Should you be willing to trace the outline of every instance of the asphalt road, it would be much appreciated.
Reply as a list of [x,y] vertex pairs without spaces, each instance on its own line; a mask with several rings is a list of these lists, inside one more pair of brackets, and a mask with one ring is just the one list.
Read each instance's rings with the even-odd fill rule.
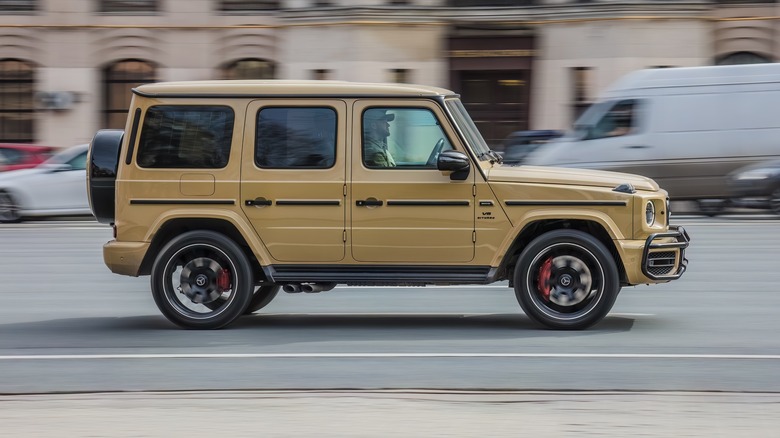
[[699,217],[677,219],[692,235],[689,270],[681,280],[667,284],[624,289],[611,314],[600,324],[586,331],[566,332],[539,329],[524,316],[506,283],[479,287],[381,288],[340,288],[321,294],[282,294],[260,314],[244,318],[226,330],[202,332],[177,329],[159,314],[149,292],[148,279],[112,275],[103,264],[101,244],[111,238],[110,228],[87,222],[48,222],[0,226],[0,395],[58,392],[285,389],[392,389],[682,391],[780,392],[780,271],[777,266],[780,244],[780,220],[753,215],[710,219]]

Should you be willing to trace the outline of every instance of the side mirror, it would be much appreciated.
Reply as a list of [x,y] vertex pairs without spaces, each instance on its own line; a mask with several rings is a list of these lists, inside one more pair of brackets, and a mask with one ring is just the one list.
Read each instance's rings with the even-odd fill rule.
[[468,177],[470,170],[470,161],[467,155],[459,151],[449,150],[441,153],[437,160],[437,169],[441,171],[449,171],[453,172],[450,176],[450,180],[464,180]]

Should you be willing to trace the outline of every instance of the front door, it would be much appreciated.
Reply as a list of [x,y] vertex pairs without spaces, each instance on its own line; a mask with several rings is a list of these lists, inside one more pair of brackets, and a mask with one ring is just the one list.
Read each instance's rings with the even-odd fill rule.
[[274,259],[285,262],[337,262],[345,257],[346,134],[346,105],[344,101],[325,99],[300,100],[291,105],[290,101],[269,100],[255,100],[248,106],[245,126],[241,181],[241,196],[244,212]]
[[474,169],[466,180],[451,180],[449,173],[436,170],[437,151],[456,149],[465,152],[439,106],[428,100],[396,102],[389,100],[378,102],[357,101],[353,108],[351,171],[351,195],[349,201],[351,213],[351,248],[353,258],[358,261],[376,263],[415,263],[431,265],[466,262],[474,258]]

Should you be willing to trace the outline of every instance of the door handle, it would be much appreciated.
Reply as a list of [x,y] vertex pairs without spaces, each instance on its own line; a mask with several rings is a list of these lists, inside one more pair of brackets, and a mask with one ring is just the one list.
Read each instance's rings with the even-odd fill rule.
[[646,145],[626,145],[628,146],[624,146],[624,148],[633,149],[642,149],[649,148],[652,146]]
[[381,200],[378,200],[370,198],[369,199],[363,200],[357,200],[356,202],[356,206],[364,206],[368,207],[375,206],[381,206],[385,203]]
[[256,207],[268,206],[272,205],[272,200],[267,199],[260,197],[259,197],[252,200],[245,200],[245,205],[248,206],[258,206]]

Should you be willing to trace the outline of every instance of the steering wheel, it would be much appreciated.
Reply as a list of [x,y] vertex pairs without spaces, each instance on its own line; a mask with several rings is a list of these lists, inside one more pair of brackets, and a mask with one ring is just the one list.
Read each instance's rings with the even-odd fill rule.
[[426,163],[426,167],[435,167],[438,157],[443,149],[445,144],[445,138],[440,138],[436,143]]

